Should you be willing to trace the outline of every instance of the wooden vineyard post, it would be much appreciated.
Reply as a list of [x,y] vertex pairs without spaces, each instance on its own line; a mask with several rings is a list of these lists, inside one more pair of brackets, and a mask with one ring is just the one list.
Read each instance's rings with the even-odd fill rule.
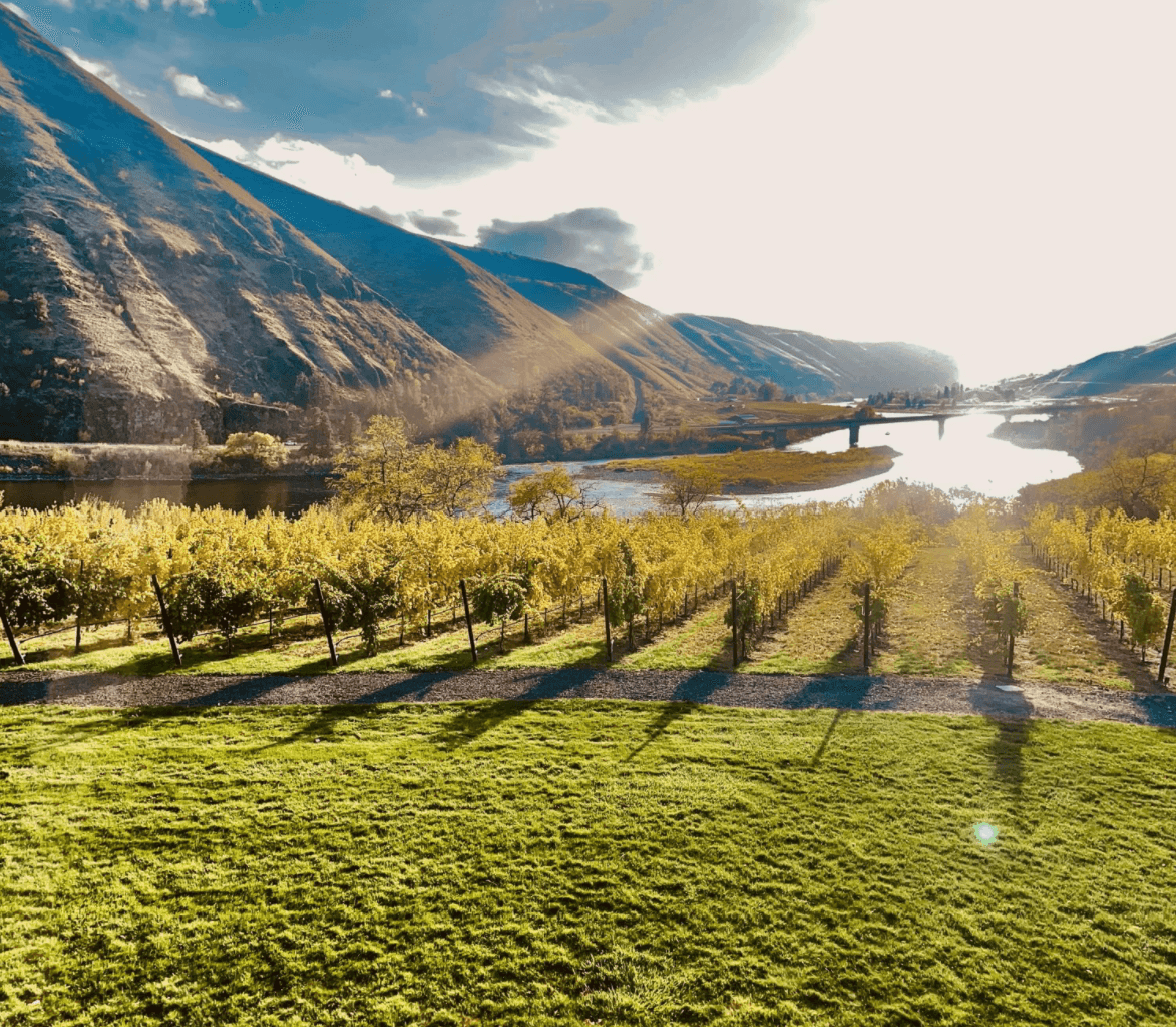
[[155,574],[151,574],[151,581],[159,606],[161,623],[168,638],[173,660],[177,668],[182,667],[182,657],[175,636],[162,591]]
[[477,666],[477,654],[476,643],[469,609],[469,605],[465,579],[460,579],[459,584],[463,607],[464,617],[466,625],[470,651],[473,666]]
[[317,599],[327,639],[331,665],[337,668],[339,663],[329,616],[321,586],[321,581],[316,578],[314,584]]
[[[1007,659],[1007,674],[1011,679],[1013,675],[1014,654],[1015,640],[1015,619],[1009,630],[1009,639]],[[1013,599],[1015,604],[1019,599],[1019,583],[1014,581],[1013,592]]]
[[863,608],[863,667],[865,671],[869,672],[870,662],[870,607],[871,603],[870,594],[870,585],[868,581],[864,583]]
[[9,646],[16,661],[19,666],[26,666],[26,661],[13,632],[4,603],[0,599],[0,624],[2,624]]
[[610,664],[613,660],[613,649],[609,611],[607,578],[602,578],[602,589],[605,625],[606,651],[606,659]]
[[733,668],[738,666],[739,659],[738,611],[737,588],[736,578],[732,578],[731,585],[731,610],[732,632],[733,660]]
[[80,653],[83,616],[83,591],[82,587],[84,579],[84,559],[79,559],[79,571],[78,608],[75,629],[75,654]]
[[1176,618],[1176,588],[1174,588],[1172,594],[1164,641],[1160,659],[1157,682],[1162,687],[1165,683],[1165,677],[1173,632],[1174,622]]

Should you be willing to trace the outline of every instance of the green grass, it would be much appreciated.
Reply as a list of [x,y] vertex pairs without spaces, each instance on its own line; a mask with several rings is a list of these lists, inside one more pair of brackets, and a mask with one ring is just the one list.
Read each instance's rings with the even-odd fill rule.
[[790,489],[803,490],[830,487],[883,473],[893,467],[893,451],[888,446],[851,449],[835,453],[815,453],[769,450],[737,451],[718,455],[673,457],[662,459],[632,459],[613,461],[603,466],[604,471],[668,473],[703,468],[716,474],[724,485],[738,492],[764,492]]
[[740,670],[756,673],[825,674],[856,673],[861,672],[861,654],[854,647],[861,631],[861,624],[853,610],[855,599],[847,570],[843,567],[817,586],[786,616],[784,625],[767,634],[750,654],[748,662],[741,664]]
[[955,546],[932,545],[920,549],[911,566],[892,589],[891,608],[887,616],[882,650],[877,656],[872,669],[880,673],[894,673],[912,675],[981,677],[985,672],[1000,673],[999,658],[989,659],[985,666],[976,650],[976,634],[981,631],[980,613],[973,594],[973,584]]
[[[464,705],[192,710],[6,709],[0,712],[4,777],[0,783],[0,1024],[151,1024],[753,1024],[868,1027],[897,1024],[1006,1025],[1161,1025],[1176,1021],[1176,839],[1176,743],[1171,733],[1111,723],[1004,725],[971,718],[737,710],[679,704],[486,702]],[[973,826],[986,821],[1000,830],[994,845],[979,845]]]
[[729,646],[730,628],[724,624],[724,615],[730,604],[729,598],[721,597],[705,603],[698,612],[684,623],[667,629],[661,637],[648,646],[624,658],[619,665],[627,669],[731,669],[731,658]]

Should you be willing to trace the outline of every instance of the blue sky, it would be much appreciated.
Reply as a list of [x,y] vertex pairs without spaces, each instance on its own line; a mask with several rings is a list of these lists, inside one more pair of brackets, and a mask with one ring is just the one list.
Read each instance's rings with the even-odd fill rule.
[[1176,330],[1171,284],[1176,270],[1176,190],[1171,189],[1173,98],[1167,70],[1176,40],[1176,5],[1167,0],[988,0],[422,0],[412,4],[328,0],[24,0],[14,3],[45,36],[173,131],[307,188],[438,237],[522,249],[581,266],[658,309],[724,315],[863,341],[902,339],[953,353],[967,381],[1064,365],[1101,351],[1145,343]]

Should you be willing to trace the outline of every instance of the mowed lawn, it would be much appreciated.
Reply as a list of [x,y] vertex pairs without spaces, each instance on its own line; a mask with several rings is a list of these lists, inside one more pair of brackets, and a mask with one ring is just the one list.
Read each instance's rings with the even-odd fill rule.
[[[121,711],[32,707],[0,709],[0,1024],[766,1024],[1155,1025],[1176,1023],[1176,737],[1160,730],[1105,723],[1000,724],[973,718],[741,710],[670,703],[565,702]],[[987,846],[976,837],[982,823],[999,832]]]

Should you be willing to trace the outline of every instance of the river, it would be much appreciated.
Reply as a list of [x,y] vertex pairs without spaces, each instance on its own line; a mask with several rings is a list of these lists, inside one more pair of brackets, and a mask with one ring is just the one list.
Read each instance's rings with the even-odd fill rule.
[[[845,485],[814,491],[720,498],[713,502],[721,508],[733,508],[740,501],[750,508],[800,502],[851,500],[878,482],[900,478],[933,484],[941,488],[966,487],[989,496],[1012,498],[1023,485],[1069,475],[1081,469],[1076,459],[1063,452],[1022,448],[990,436],[1003,415],[976,413],[947,419],[942,440],[935,421],[863,426],[859,442],[864,446],[888,445],[900,453],[889,472]],[[158,496],[179,504],[208,506],[218,504],[255,514],[267,506],[293,513],[330,496],[323,478],[303,478],[177,482],[133,480],[103,482],[31,481],[0,482],[5,504],[44,508],[89,496],[119,503],[130,509]],[[645,481],[589,478],[583,482],[590,496],[625,517],[654,508],[656,487]],[[507,465],[490,510],[500,514],[507,509],[506,497],[511,484],[546,465]],[[848,431],[841,429],[813,438],[789,448],[812,452],[837,452],[848,448]],[[561,465],[572,475],[590,474],[593,466],[608,461],[566,462]]]

